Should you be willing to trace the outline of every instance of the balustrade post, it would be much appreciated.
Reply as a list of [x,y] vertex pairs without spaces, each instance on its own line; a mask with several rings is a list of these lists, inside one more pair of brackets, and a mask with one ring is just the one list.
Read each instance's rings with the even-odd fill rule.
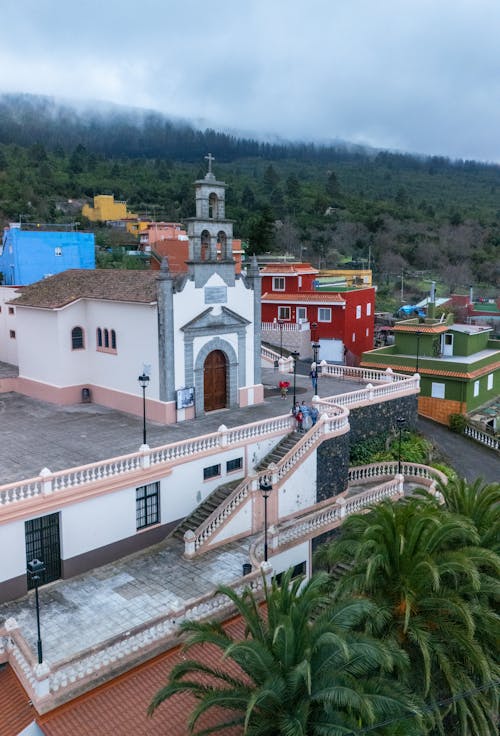
[[389,366],[385,371],[385,372],[387,379],[388,380],[392,381],[393,379],[393,371]]
[[394,479],[398,482],[397,490],[400,495],[404,495],[404,475],[402,474],[396,474]]
[[228,443],[228,429],[226,425],[223,424],[218,427],[218,432],[220,436],[219,441],[220,446],[222,447],[226,447]]
[[140,448],[141,457],[140,460],[141,468],[146,469],[150,467],[151,463],[150,452],[150,448],[148,444],[143,444]]
[[340,497],[336,502],[336,503],[339,507],[339,514],[341,519],[344,519],[346,516],[346,501],[344,497]]
[[34,668],[34,673],[35,677],[34,688],[36,693],[39,698],[44,698],[50,694],[50,682],[49,677],[51,671],[49,665],[45,662],[37,664]]
[[260,566],[261,571],[263,575],[268,586],[272,585],[271,584],[273,569],[272,564],[268,561],[263,561]]
[[326,373],[327,362],[324,359],[320,361],[319,366],[321,371],[321,375],[325,375]]
[[329,432],[329,418],[327,413],[323,413],[320,418],[321,423],[322,421],[323,429],[323,434],[328,434]]
[[51,494],[53,490],[52,483],[52,474],[51,470],[45,467],[40,471],[41,484],[42,494],[45,495]]
[[187,530],[184,534],[184,545],[185,543],[184,556],[185,558],[190,559],[195,556],[195,542],[196,538],[195,533],[191,530]]
[[268,470],[269,475],[270,473],[272,477],[271,482],[274,487],[278,482],[279,478],[278,477],[278,468],[276,464],[277,463],[271,462],[268,466],[267,470]]
[[279,534],[275,526],[271,525],[268,530],[268,545],[270,549],[274,551],[278,549],[279,545]]
[[368,392],[368,397],[369,401],[373,401],[374,397],[374,386],[370,383],[368,383],[366,387],[366,388]]

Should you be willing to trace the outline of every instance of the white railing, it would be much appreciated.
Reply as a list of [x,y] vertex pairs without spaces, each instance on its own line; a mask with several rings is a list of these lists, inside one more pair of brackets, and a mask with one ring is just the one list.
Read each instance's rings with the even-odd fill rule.
[[477,442],[497,451],[500,451],[500,439],[481,430],[471,425],[466,424],[464,430],[464,434]]
[[[301,542],[324,533],[341,524],[344,518],[386,498],[394,498],[402,495],[404,488],[404,476],[396,476],[386,482],[367,490],[347,499],[341,497],[334,500],[328,505],[322,504],[320,508],[302,516],[285,522],[277,527],[271,527],[268,533],[269,548],[272,554],[276,554],[284,547]],[[253,564],[258,566],[263,557],[264,549],[262,536],[254,544],[251,550],[250,557]]]
[[[272,469],[266,469],[250,478],[245,478],[196,530],[186,532],[184,537],[185,543],[185,556],[191,558],[202,549],[221,528],[225,522],[259,485],[259,480],[271,472],[273,485],[283,482],[300,462],[303,456],[308,453],[310,449],[328,437],[336,436],[349,432],[348,411],[339,407],[335,407],[335,414],[330,417],[325,415],[321,417],[315,426],[310,429]],[[293,416],[288,416],[289,424],[288,431],[292,431],[295,427],[295,420]],[[247,533],[242,531],[242,537]]]
[[273,363],[280,359],[280,354],[274,350],[265,346],[261,346],[261,358]]
[[[355,467],[350,467],[348,473],[348,483],[354,485],[372,481],[378,478],[395,476],[399,471],[399,465],[398,461],[385,461],[387,462],[376,463]],[[445,474],[438,470],[429,466],[422,464],[412,463],[401,461],[401,473],[406,478],[412,478],[424,480],[440,481],[446,485],[447,479]]]
[[261,322],[261,328],[263,332],[272,332],[278,335],[282,332],[295,332],[310,331],[310,325],[308,321],[298,323],[290,322],[282,322],[281,324],[272,322]]
[[40,476],[30,479],[0,486],[0,508],[27,500],[78,487],[87,486],[120,476],[125,479],[127,474],[136,473],[151,467],[163,465],[170,466],[193,459],[198,453],[217,452],[228,447],[240,445],[258,438],[288,432],[291,420],[290,415],[283,415],[229,429],[223,426],[217,432],[151,449],[147,448],[135,453],[62,471],[52,472],[47,469],[42,470]]

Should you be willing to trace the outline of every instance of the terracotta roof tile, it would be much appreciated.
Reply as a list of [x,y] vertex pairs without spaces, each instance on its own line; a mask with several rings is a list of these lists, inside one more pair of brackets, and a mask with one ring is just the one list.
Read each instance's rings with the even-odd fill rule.
[[319,270],[315,268],[309,263],[276,263],[264,265],[260,270],[262,275],[276,274],[291,275],[298,274],[302,275],[306,274],[319,274]]
[[[177,647],[104,685],[40,717],[37,721],[46,736],[88,736],[93,733],[103,736],[184,736],[188,733],[187,720],[195,702],[194,698],[186,694],[177,695],[160,706],[152,718],[148,718],[146,712],[153,695],[167,682],[168,675],[174,666],[186,657],[181,647]],[[187,653],[187,658],[195,658],[207,664],[214,665],[220,657],[219,649],[209,646],[195,646]],[[244,623],[238,617],[226,626],[234,636],[244,636]],[[198,722],[199,728],[218,724],[217,712],[211,712]],[[226,736],[240,736],[243,732],[241,728],[224,729]],[[232,675],[237,674],[235,665],[229,669]],[[230,663],[226,659],[225,666]]]
[[308,292],[304,291],[299,293],[281,292],[267,292],[262,295],[262,302],[274,302],[281,303],[288,302],[299,303],[297,302],[306,303],[337,304],[344,305],[345,301],[340,294],[333,292]]
[[47,278],[23,288],[20,296],[12,302],[17,306],[27,306],[52,309],[62,307],[79,299],[85,298],[148,303],[156,301],[156,281],[159,273],[153,271],[110,269],[71,269]]
[[15,674],[10,665],[0,666],[0,736],[16,736],[33,721],[35,720],[36,712],[30,704],[29,698],[19,682]]
[[[480,377],[500,368],[500,361],[496,362],[469,372],[465,371],[461,372],[441,369],[436,369],[426,368],[421,365],[419,367],[419,375],[437,375],[437,376],[473,379]],[[415,366],[392,365],[391,368],[395,371],[400,371],[414,374],[415,370]],[[369,361],[361,361],[360,365],[363,367],[385,369],[386,366],[377,362]]]
[[394,331],[403,332],[414,333],[419,332],[423,334],[438,334],[449,331],[452,326],[444,324],[426,325],[418,324],[412,325],[400,325],[396,324],[392,327]]

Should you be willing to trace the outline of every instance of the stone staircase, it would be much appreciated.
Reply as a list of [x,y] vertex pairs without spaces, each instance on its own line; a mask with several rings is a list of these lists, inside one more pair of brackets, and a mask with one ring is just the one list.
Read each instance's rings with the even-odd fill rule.
[[[195,531],[210,515],[230,494],[243,480],[240,478],[217,487],[199,506],[176,527],[171,536],[183,540],[185,532],[189,530]],[[256,468],[256,472],[266,470],[270,463],[276,463],[284,457],[294,446],[301,436],[299,433],[290,433],[266,456]]]
[[243,480],[240,478],[217,487],[200,505],[178,525],[172,534],[175,538],[183,540],[185,532],[189,530],[195,531],[210,515],[230,494]]
[[260,472],[266,470],[271,463],[277,464],[295,445],[302,435],[296,432],[292,432],[285,437],[259,464],[256,468],[256,472]]

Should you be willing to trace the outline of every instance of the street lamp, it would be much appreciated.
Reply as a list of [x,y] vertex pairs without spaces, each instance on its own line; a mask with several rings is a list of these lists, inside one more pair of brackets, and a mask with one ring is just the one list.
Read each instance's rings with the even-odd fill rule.
[[401,455],[402,433],[403,429],[406,423],[406,419],[400,416],[396,418],[396,424],[399,432],[398,455],[398,474],[401,475],[402,466],[401,465]]
[[27,563],[27,571],[30,576],[35,588],[36,617],[37,619],[37,639],[38,663],[41,664],[43,660],[42,646],[40,624],[40,620],[39,597],[38,588],[41,575],[46,569],[44,563],[40,560],[36,558]]
[[418,373],[419,369],[419,352],[420,338],[422,334],[422,330],[417,330],[415,333],[417,339],[416,356],[416,373]]
[[137,378],[142,389],[143,395],[143,445],[146,445],[146,405],[145,392],[150,380],[149,376],[144,372]]
[[319,342],[315,342],[312,344],[313,354],[313,359],[316,364],[318,363],[319,359],[319,351],[321,346]]
[[270,476],[265,475],[259,478],[259,485],[262,496],[264,500],[264,561],[267,562],[268,560],[268,537],[267,502],[269,496],[273,488],[272,485]]
[[274,323],[278,325],[280,330],[280,357],[283,357],[283,324],[282,320],[278,318],[274,318]]
[[317,322],[313,322],[311,325],[312,333],[311,331],[311,336],[312,342],[317,342],[317,330],[318,326]]
[[297,351],[292,351],[294,352],[289,353],[293,360],[293,407],[295,407],[296,401],[296,370],[297,360],[301,354]]

